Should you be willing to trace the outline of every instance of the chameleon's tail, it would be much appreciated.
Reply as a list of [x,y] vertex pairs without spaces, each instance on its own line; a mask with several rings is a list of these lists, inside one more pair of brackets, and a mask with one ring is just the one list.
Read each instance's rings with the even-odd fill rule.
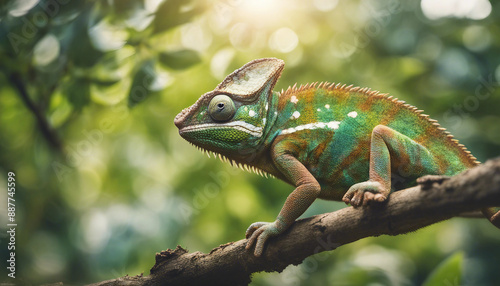
[[498,210],[495,208],[485,208],[487,209],[483,209],[482,212],[486,218],[488,218],[489,221],[498,228],[500,229],[500,210]]

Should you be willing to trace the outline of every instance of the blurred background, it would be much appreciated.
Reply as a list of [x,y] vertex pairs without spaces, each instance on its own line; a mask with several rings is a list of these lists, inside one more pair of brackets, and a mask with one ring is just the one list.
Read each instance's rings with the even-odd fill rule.
[[[149,274],[156,252],[180,245],[192,251],[208,252],[220,244],[244,238],[245,229],[254,221],[273,221],[293,188],[279,181],[241,171],[203,154],[181,139],[173,123],[176,114],[191,104],[202,94],[213,89],[227,74],[251,60],[263,57],[279,57],[287,63],[276,89],[318,81],[343,82],[386,92],[424,110],[445,127],[481,161],[500,155],[500,3],[486,0],[400,1],[365,0],[359,1],[323,0],[222,0],[218,1],[144,0],[73,1],[65,0],[11,0],[0,3],[0,255],[3,262],[8,256],[6,229],[7,171],[16,173],[16,242],[17,282],[38,284],[62,281],[77,285],[128,275]],[[307,259],[302,265],[289,267],[282,273],[259,273],[254,276],[253,285],[419,285],[428,279],[440,285],[500,285],[500,233],[485,220],[456,218],[407,235],[368,238]],[[342,203],[317,200],[303,217],[344,208]],[[1,281],[12,282],[1,266]]]

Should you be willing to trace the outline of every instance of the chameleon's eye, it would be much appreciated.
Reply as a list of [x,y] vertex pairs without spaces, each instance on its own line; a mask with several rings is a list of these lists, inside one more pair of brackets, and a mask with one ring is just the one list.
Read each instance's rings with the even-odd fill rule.
[[231,98],[225,95],[221,94],[214,97],[211,101],[208,107],[208,112],[211,117],[214,121],[227,121],[231,119],[234,115],[236,111],[234,103]]

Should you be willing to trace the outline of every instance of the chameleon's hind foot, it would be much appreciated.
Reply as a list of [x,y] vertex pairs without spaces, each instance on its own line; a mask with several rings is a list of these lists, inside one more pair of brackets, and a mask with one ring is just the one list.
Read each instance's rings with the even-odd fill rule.
[[370,204],[370,202],[382,202],[386,200],[388,195],[389,195],[389,191],[384,190],[383,186],[379,182],[373,181],[367,181],[365,182],[358,183],[350,187],[349,189],[345,194],[342,199],[346,204],[350,204],[354,207],[365,206]]

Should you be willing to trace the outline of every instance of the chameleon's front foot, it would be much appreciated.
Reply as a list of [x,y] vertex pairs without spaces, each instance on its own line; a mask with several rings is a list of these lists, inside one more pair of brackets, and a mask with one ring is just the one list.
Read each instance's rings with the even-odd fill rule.
[[355,184],[349,188],[349,189],[345,194],[342,199],[346,204],[350,204],[354,207],[365,206],[372,202],[382,202],[386,200],[388,196],[390,191],[384,189],[381,183],[374,181],[367,181]]
[[246,237],[248,240],[246,246],[247,250],[251,248],[254,243],[255,245],[254,256],[258,257],[262,255],[264,246],[266,241],[271,237],[276,236],[283,232],[287,227],[278,219],[272,223],[264,222],[257,222],[250,225],[246,232]]

